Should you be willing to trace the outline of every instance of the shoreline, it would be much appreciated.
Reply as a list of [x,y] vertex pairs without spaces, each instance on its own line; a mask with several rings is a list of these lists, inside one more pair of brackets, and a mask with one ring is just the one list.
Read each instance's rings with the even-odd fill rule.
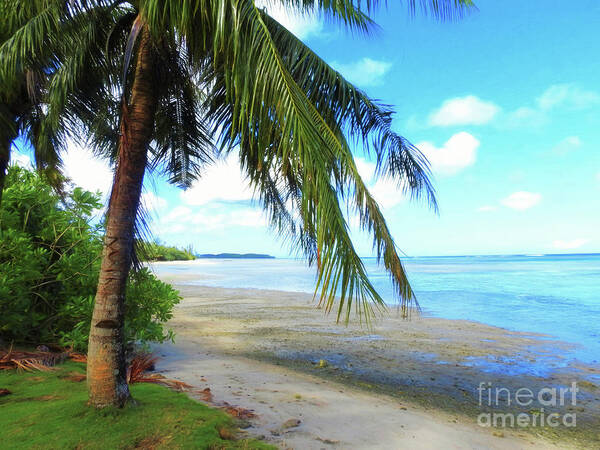
[[[555,329],[552,322],[547,323],[542,327],[531,324],[531,320],[521,320],[518,312],[513,321],[508,309],[492,309],[488,316],[475,313],[475,317],[461,313],[457,314],[451,307],[444,313],[439,304],[430,305],[424,294],[429,292],[425,290],[421,299],[425,303],[421,307],[419,313],[414,315],[426,318],[435,318],[479,324],[505,330],[512,333],[520,333],[544,340],[554,341],[560,344],[562,353],[561,358],[577,365],[591,365],[600,366],[600,348],[594,333],[589,333],[589,327],[584,330],[587,335],[575,334]],[[300,287],[294,278],[292,289],[282,288],[279,284],[275,286],[264,286],[260,283],[250,282],[251,286],[246,285],[243,278],[231,277],[213,269],[203,270],[203,266],[216,266],[222,269],[226,268],[222,262],[236,262],[228,259],[208,263],[202,260],[170,262],[156,262],[151,265],[156,265],[159,275],[190,286],[265,291],[270,292],[295,293],[302,297],[311,296],[315,293],[312,288],[308,288],[305,282]],[[380,317],[394,316],[398,304],[394,301],[386,303],[387,310]],[[452,299],[453,292],[443,293],[444,298]],[[536,315],[542,311],[529,310],[529,317]],[[600,385],[600,374],[595,381]],[[283,258],[284,261],[291,260],[296,261],[300,260]],[[495,317],[511,317],[509,320]],[[193,270],[189,271],[192,265],[197,265]],[[231,267],[232,273],[238,269]],[[443,259],[447,257],[435,257]],[[257,276],[261,276],[260,271]]]
[[[306,376],[328,383],[340,383],[349,388],[393,402],[411,403],[410,410],[419,409],[435,416],[452,416],[451,421],[469,427],[473,437],[483,433],[491,440],[482,445],[492,448],[509,442],[492,433],[524,441],[518,445],[531,445],[530,439],[556,442],[563,448],[590,443],[599,446],[600,438],[596,431],[600,414],[597,378],[600,374],[599,368],[581,364],[574,368],[557,354],[571,346],[536,333],[515,332],[475,322],[421,316],[407,321],[394,316],[393,311],[370,329],[334,324],[334,318],[315,308],[311,295],[281,291],[208,287],[187,283],[193,278],[183,274],[168,274],[162,280],[175,284],[183,298],[170,325],[176,333],[175,347],[162,346],[166,360],[159,365],[170,371],[169,376],[189,376],[188,369],[178,370],[173,348],[196,348],[224,359],[224,365],[239,360],[259,365],[270,374],[276,368],[283,368],[290,377]],[[550,386],[567,386],[573,380],[580,382],[581,392],[577,410],[577,428],[503,429],[483,429],[476,424],[476,416],[483,411],[517,411],[506,404],[493,405],[491,409],[477,406],[477,383],[488,380],[513,392],[522,386],[537,390]],[[538,357],[551,369],[549,373],[536,373],[535,367]],[[565,408],[555,408],[562,415],[569,411]],[[236,401],[231,392],[228,399]],[[324,367],[318,367],[322,359]]]

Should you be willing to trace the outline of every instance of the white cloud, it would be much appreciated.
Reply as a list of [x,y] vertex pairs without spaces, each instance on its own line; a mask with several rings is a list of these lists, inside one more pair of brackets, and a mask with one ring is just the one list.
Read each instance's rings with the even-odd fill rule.
[[26,155],[16,151],[12,151],[10,157],[10,164],[13,165],[13,164],[23,168],[30,169],[33,167],[32,162],[30,157]]
[[184,206],[179,205],[174,208],[170,211],[166,215],[162,217],[161,222],[166,223],[172,223],[191,216],[193,212],[191,208]]
[[562,140],[556,145],[553,147],[552,152],[558,155],[565,155],[581,147],[583,143],[581,139],[577,136],[571,136]]
[[203,205],[215,201],[236,201],[251,200],[253,192],[241,170],[237,153],[233,153],[225,159],[217,161],[215,164],[207,167],[198,180],[194,183],[192,187],[181,193],[181,197],[184,203],[188,205]]
[[172,234],[178,234],[186,232],[188,232],[188,224],[180,223],[172,223],[174,224],[163,225],[160,227],[160,231],[161,235]]
[[264,227],[269,226],[262,211],[258,209],[247,208],[224,211],[225,212],[209,215],[202,212],[193,215],[190,219],[190,223],[195,228],[197,227],[201,230],[221,229],[225,227],[237,226],[246,227]]
[[374,179],[376,166],[375,164],[360,157],[354,157],[358,172],[365,183],[369,184]]
[[[551,118],[551,113],[559,109],[566,110],[581,110],[600,104],[600,93],[595,91],[587,90],[576,85],[567,83],[552,85],[547,89],[530,105],[519,107],[513,110],[502,113],[502,108],[491,101],[485,101],[474,95],[452,98],[444,101],[438,109],[433,111],[428,117],[427,124],[432,126],[483,125],[497,118],[498,126],[505,128],[536,128],[547,124]],[[412,129],[418,129],[422,127],[414,115],[408,119],[407,126]]]
[[141,198],[141,203],[144,209],[149,212],[156,212],[160,210],[165,208],[169,203],[162,197],[158,196],[151,192],[143,192]]
[[370,192],[380,206],[384,208],[390,208],[405,201],[405,196],[402,189],[399,185],[397,181],[389,177],[376,178],[375,173],[376,165],[358,156],[355,160],[359,173],[367,186]]
[[108,195],[112,186],[113,172],[108,163],[104,160],[94,157],[89,150],[83,148],[73,143],[70,143],[65,154],[63,156],[64,173],[75,185],[92,192],[100,191],[104,195]]
[[384,208],[390,208],[403,202],[406,198],[401,187],[399,186],[397,181],[390,178],[383,178],[377,180],[373,186],[369,190],[378,203],[380,205]]
[[[65,152],[62,156],[64,174],[69,178],[74,185],[92,192],[100,191],[105,201],[111,190],[113,179],[113,170],[107,161],[99,158],[94,157],[90,151],[70,141]],[[165,199],[156,195],[151,192],[143,192],[141,198],[141,202],[146,211],[155,212],[166,207],[167,203]],[[30,157],[14,152],[13,160],[20,165],[30,165]]]
[[428,159],[434,172],[443,175],[452,175],[474,164],[476,160],[477,150],[480,143],[475,137],[466,132],[460,132],[455,134],[440,148],[435,147],[431,142],[423,142],[416,145],[424,154]]
[[590,240],[578,238],[580,239],[567,240],[569,241],[561,240],[557,240],[553,241],[553,247],[557,249],[566,250],[575,249],[580,247],[584,245]]
[[351,82],[361,86],[371,86],[382,85],[384,77],[392,66],[391,62],[376,60],[366,57],[351,63],[342,63],[334,61],[330,64],[334,69],[338,71],[347,79]]
[[507,197],[501,200],[501,203],[505,206],[517,210],[525,210],[530,208],[538,204],[542,200],[542,195],[538,193],[529,192],[525,191],[519,191],[511,194]]
[[478,208],[477,211],[482,212],[489,212],[497,210],[497,207],[495,206],[489,205],[485,205]]
[[500,109],[497,105],[491,102],[484,101],[473,95],[468,96],[453,98],[443,102],[440,108],[430,114],[429,119],[429,124],[433,126],[475,125],[480,125],[488,123],[496,116]]
[[537,100],[537,104],[541,110],[549,110],[558,106],[574,109],[582,109],[600,103],[600,94],[593,91],[587,91],[573,84],[557,84],[549,87]]
[[176,233],[194,233],[203,232],[235,226],[248,227],[267,227],[268,223],[262,209],[244,207],[230,208],[204,206],[192,209],[185,206],[177,206],[160,219],[160,231],[165,234]]
[[529,107],[521,107],[511,112],[506,115],[505,124],[510,128],[533,127],[539,127],[545,124],[548,120],[548,119],[545,113],[537,109]]
[[583,89],[574,84],[558,84],[551,86],[542,93],[536,100],[534,106],[522,106],[513,111],[506,114],[503,121],[503,125],[509,128],[521,128],[525,127],[530,128],[543,126],[549,122],[551,112],[560,108],[568,110],[578,110],[583,109],[600,104],[600,94],[596,92]]
[[318,15],[313,12],[303,13],[290,8],[284,7],[281,2],[274,2],[267,0],[260,0],[256,2],[256,7],[265,8],[268,14],[300,39],[305,39],[312,36],[320,35],[323,30],[323,21],[319,19]]

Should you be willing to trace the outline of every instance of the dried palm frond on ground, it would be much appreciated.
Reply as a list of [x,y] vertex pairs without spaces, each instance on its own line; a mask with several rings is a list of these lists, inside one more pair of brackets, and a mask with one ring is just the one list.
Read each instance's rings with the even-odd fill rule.
[[69,350],[65,351],[51,351],[46,345],[40,345],[33,351],[29,351],[13,350],[12,347],[7,350],[0,350],[0,370],[20,370],[31,371],[35,370],[42,371],[47,371],[52,370],[52,367],[63,362],[68,358],[76,362],[81,362],[85,363],[87,359],[85,355],[75,352]]
[[158,358],[150,354],[137,354],[132,359],[127,371],[127,380],[128,384],[131,384],[139,382],[154,382],[152,377],[145,374],[148,371],[153,369]]
[[0,349],[0,370],[13,370],[13,369],[29,371],[37,370],[42,371],[47,371],[52,370],[52,367],[68,358],[68,353],[55,353],[47,351],[37,351],[33,352],[23,351],[15,351],[11,349],[2,351]]
[[231,405],[226,402],[219,404],[213,403],[213,397],[210,388],[206,388],[202,390],[196,389],[192,386],[180,380],[169,379],[160,374],[156,373],[148,374],[148,370],[153,370],[158,358],[150,354],[138,354],[132,359],[128,371],[127,378],[128,384],[139,383],[153,383],[160,384],[175,390],[189,392],[204,402],[211,403],[219,407],[233,417],[241,419],[248,419],[256,417],[256,414],[251,410]]
[[206,388],[201,391],[198,391],[198,394],[201,399],[206,402],[212,402],[213,398],[210,388]]
[[[198,389],[182,381],[167,378],[158,373],[147,373],[153,369],[159,358],[150,354],[137,354],[131,360],[127,374],[127,384],[142,383],[152,383],[159,384],[180,392],[188,392],[203,401],[219,407],[231,416],[241,419],[247,419],[257,417],[253,411],[231,405],[226,402],[219,404],[213,403],[213,397],[210,388]],[[28,351],[0,350],[0,370],[51,371],[55,365],[63,362],[67,359],[82,363],[87,363],[86,355],[72,351],[52,352],[40,346],[37,351],[32,352]],[[71,373],[65,378],[75,382],[82,382],[85,378],[85,374]]]
[[71,352],[71,350],[68,354],[69,359],[75,362],[86,363],[87,363],[87,355],[76,352]]
[[178,380],[169,379],[160,374],[156,373],[150,374],[146,372],[153,370],[158,358],[150,354],[138,354],[132,358],[127,373],[127,380],[128,384],[141,383],[153,383],[160,384],[178,391],[186,391],[195,392],[193,386]]
[[222,408],[225,412],[234,417],[241,419],[248,419],[256,417],[256,414],[251,410],[240,407],[233,406],[226,402],[224,402],[224,406]]

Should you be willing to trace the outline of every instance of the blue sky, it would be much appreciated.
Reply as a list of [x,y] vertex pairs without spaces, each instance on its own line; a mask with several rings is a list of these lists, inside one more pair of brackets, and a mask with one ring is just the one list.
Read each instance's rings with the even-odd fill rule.
[[[431,158],[441,214],[435,215],[426,205],[405,200],[392,184],[371,179],[372,164],[359,158],[361,170],[383,208],[399,248],[409,255],[440,255],[585,252],[600,252],[600,42],[598,34],[600,3],[595,0],[569,2],[562,0],[501,1],[478,0],[479,11],[457,22],[441,23],[425,17],[408,18],[406,7],[390,1],[390,7],[374,16],[381,29],[370,37],[354,36],[313,17],[298,17],[277,9],[272,13],[339,71],[373,97],[396,107],[395,129],[418,146]],[[193,246],[198,252],[263,252],[281,256],[289,255],[287,246],[271,234],[240,174],[235,156],[207,170],[205,177],[186,193],[167,185],[160,177],[148,176],[144,199],[153,213],[153,235],[168,243]],[[111,172],[99,161],[92,161],[85,150],[72,148],[65,157],[67,171],[75,182],[87,188],[108,191]],[[354,233],[360,254],[367,256],[372,252],[369,238],[359,233]]]

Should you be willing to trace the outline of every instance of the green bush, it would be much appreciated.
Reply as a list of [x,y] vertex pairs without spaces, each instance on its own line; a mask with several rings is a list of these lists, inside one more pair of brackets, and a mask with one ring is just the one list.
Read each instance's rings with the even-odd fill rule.
[[143,261],[166,261],[193,260],[196,258],[191,248],[185,249],[180,249],[176,247],[167,246],[163,245],[158,242],[144,242],[141,247],[142,249],[140,256]]
[[[76,188],[62,200],[52,190],[39,175],[17,167],[11,167],[8,173],[0,211],[0,339],[6,343],[28,344],[51,343],[72,347],[82,351],[86,349],[96,288],[99,275],[103,228],[93,214],[102,206],[98,195]],[[172,338],[172,332],[164,329],[163,323],[171,317],[172,308],[181,299],[171,286],[160,281],[147,269],[131,272],[127,290],[125,319],[127,342],[163,341]]]

